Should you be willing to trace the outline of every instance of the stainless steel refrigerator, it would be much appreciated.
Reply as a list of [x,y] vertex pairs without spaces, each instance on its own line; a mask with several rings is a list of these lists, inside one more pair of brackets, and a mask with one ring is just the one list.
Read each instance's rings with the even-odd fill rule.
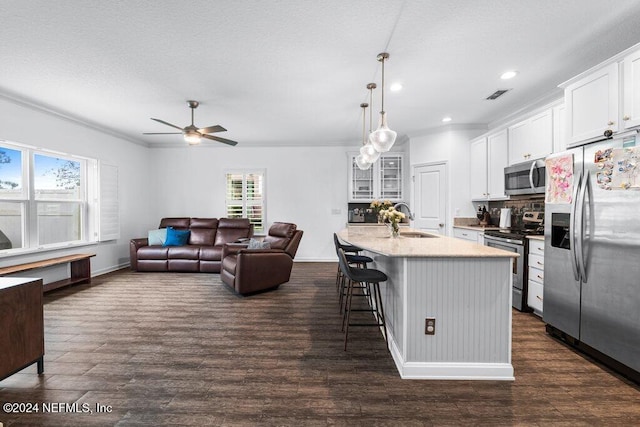
[[636,379],[640,370],[640,140],[635,134],[581,146],[547,158],[547,187],[545,209],[545,266],[543,319],[549,332],[611,364]]

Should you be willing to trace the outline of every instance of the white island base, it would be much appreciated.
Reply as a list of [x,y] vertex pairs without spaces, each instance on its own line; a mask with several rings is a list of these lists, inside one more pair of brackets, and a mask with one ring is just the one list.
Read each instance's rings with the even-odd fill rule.
[[[512,254],[507,252],[448,237],[417,238],[403,237],[396,239],[344,232],[339,235],[344,240],[365,249],[365,253],[374,259],[374,267],[386,273],[389,281],[380,284],[387,326],[389,348],[401,377],[409,379],[471,380],[515,380],[511,359],[511,341],[512,337],[511,318]],[[425,323],[427,318],[435,319],[434,335],[427,335]]]

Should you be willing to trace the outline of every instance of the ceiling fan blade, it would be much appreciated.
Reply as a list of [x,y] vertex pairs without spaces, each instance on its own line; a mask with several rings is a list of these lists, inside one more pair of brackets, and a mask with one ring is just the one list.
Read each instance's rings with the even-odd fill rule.
[[203,128],[198,129],[198,132],[205,134],[228,131],[225,128],[219,125],[214,125],[216,126],[211,126]]
[[182,132],[168,132],[166,133],[143,133],[143,135],[169,135],[169,134],[173,135],[178,134],[182,134]]
[[153,120],[171,127],[178,129],[182,131],[183,129],[183,128],[167,122],[159,119],[153,118],[150,119]]
[[237,142],[232,140],[227,139],[209,135],[203,134],[202,137],[208,139],[227,144],[233,146],[237,145]]

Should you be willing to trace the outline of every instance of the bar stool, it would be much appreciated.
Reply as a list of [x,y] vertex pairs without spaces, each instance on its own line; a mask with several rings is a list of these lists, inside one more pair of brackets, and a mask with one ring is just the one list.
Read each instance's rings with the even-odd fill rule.
[[[344,251],[340,248],[338,251],[339,264],[343,274],[346,278],[346,296],[345,309],[343,317],[343,328],[345,335],[344,349],[346,352],[348,339],[349,326],[365,326],[382,327],[385,341],[387,340],[387,331],[379,283],[388,280],[387,275],[381,271],[376,269],[351,268],[349,265]],[[351,323],[351,311],[372,312],[376,323]],[[354,296],[369,297],[370,309],[352,309],[352,301]],[[361,289],[363,294],[354,294],[354,289]]]
[[[373,258],[363,255],[356,254],[362,250],[362,249],[356,246],[350,245],[345,245],[340,242],[336,233],[334,233],[334,242],[337,254],[338,249],[342,249],[345,253],[346,258],[349,265],[355,265],[361,268],[367,268],[367,263],[373,262]],[[343,309],[342,306],[345,294],[345,278],[338,263],[336,278],[336,288],[339,294],[339,306],[341,313]],[[345,252],[357,252],[355,254]]]

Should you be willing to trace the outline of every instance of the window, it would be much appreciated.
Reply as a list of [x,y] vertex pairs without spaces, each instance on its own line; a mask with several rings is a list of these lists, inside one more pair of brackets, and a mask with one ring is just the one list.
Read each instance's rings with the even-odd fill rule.
[[265,198],[264,194],[265,182],[265,174],[264,170],[252,171],[230,171],[226,173],[226,207],[227,217],[232,218],[246,217],[254,227],[254,231],[258,233],[263,232],[265,228]]
[[70,243],[88,241],[90,233],[88,217],[89,208],[88,197],[89,177],[88,169],[94,170],[96,161],[72,156],[48,152],[0,141],[0,249],[30,249],[61,246]]

